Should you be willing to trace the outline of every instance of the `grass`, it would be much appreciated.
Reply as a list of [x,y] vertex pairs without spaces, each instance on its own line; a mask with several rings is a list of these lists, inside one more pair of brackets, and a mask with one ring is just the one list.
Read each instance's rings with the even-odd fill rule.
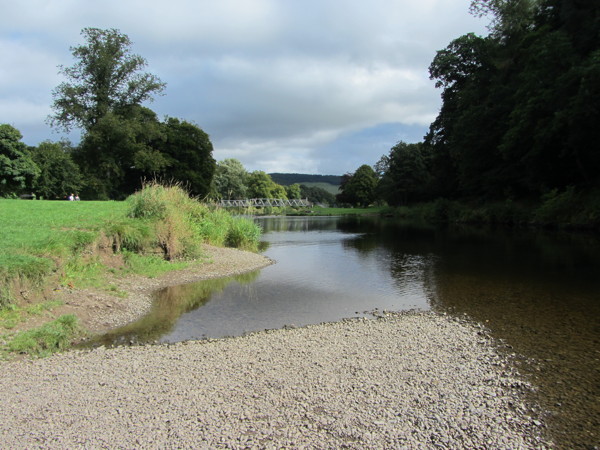
[[0,328],[8,330],[13,329],[18,324],[24,322],[31,317],[40,315],[46,311],[51,311],[56,307],[62,305],[62,301],[58,300],[51,300],[27,306],[28,307],[20,307],[16,305],[10,305],[10,306],[0,310]]
[[17,282],[29,285],[35,288],[40,286],[45,278],[57,270],[59,261],[79,251],[97,239],[103,223],[125,212],[124,204],[116,202],[76,202],[42,201],[0,200],[0,287],[0,309],[14,302],[10,286]]
[[72,341],[83,333],[78,323],[78,319],[73,315],[63,315],[57,319],[38,328],[18,333],[9,340],[5,350],[12,353],[25,354],[36,357],[44,357],[59,351],[64,350],[70,346]]
[[[107,290],[117,296],[125,297],[126,293],[106,281],[108,274],[122,276],[132,273],[155,277],[167,271],[181,269],[202,258],[201,243],[207,243],[219,246],[230,246],[257,251],[261,230],[252,220],[234,217],[226,211],[203,204],[193,199],[179,186],[166,187],[156,184],[150,184],[124,202],[89,202],[0,200],[0,322],[6,330],[14,328],[32,313],[19,308],[19,299],[23,292],[38,294],[45,288],[58,285],[73,287],[93,287]],[[63,344],[48,344],[41,345],[43,352],[50,348],[63,348]],[[57,334],[56,326],[46,332]],[[114,262],[110,267],[104,263],[109,260]],[[63,328],[68,325],[61,322]],[[27,339],[31,345],[30,335]]]
[[143,255],[125,250],[123,254],[126,265],[118,271],[113,271],[114,273],[118,273],[119,275],[136,274],[148,277],[149,278],[155,278],[162,274],[170,271],[183,269],[189,267],[190,262],[186,261],[167,261],[156,255]]

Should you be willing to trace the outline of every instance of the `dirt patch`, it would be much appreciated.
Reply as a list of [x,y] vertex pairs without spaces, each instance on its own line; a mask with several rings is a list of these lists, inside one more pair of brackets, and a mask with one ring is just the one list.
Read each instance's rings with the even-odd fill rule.
[[[45,293],[45,300],[62,300],[63,305],[29,319],[11,331],[17,331],[34,328],[65,314],[73,314],[78,317],[82,326],[90,332],[96,334],[124,325],[141,317],[148,312],[151,306],[151,293],[165,287],[193,282],[205,279],[229,276],[256,270],[272,264],[273,261],[263,255],[229,248],[221,248],[205,245],[203,247],[205,258],[194,262],[186,269],[169,272],[155,278],[149,278],[136,275],[124,277],[110,276],[106,281],[104,289],[77,289],[68,287],[57,287]],[[105,262],[112,266],[120,262],[113,258]]]

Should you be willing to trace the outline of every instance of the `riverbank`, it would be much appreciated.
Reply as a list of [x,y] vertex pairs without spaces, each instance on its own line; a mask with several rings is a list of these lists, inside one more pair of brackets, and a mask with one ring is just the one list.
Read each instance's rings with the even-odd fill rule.
[[542,420],[531,412],[524,397],[531,387],[517,375],[478,326],[432,313],[389,314],[377,320],[357,319],[298,328],[261,332],[239,338],[160,345],[69,352],[41,360],[0,362],[4,376],[0,378],[0,441],[3,447],[152,447],[217,448],[273,447],[382,448],[399,447],[452,448],[536,448],[549,446],[537,435],[543,428]]
[[[36,319],[37,322],[47,320],[48,316],[56,317],[66,314],[73,314],[78,317],[81,326],[87,331],[93,334],[99,334],[137,320],[148,312],[152,304],[152,293],[163,288],[207,279],[231,276],[260,269],[273,263],[273,261],[261,254],[234,249],[203,244],[201,249],[204,258],[190,264],[187,268],[167,272],[155,278],[150,278],[138,275],[132,275],[124,277],[113,277],[105,283],[114,287],[111,291],[97,288],[79,289],[66,288],[53,293],[51,297],[62,300],[63,304],[45,315]],[[29,322],[28,326],[37,325]]]

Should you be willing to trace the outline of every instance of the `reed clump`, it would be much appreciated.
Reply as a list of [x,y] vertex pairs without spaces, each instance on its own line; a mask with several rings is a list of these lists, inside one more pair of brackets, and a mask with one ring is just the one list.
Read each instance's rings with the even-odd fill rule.
[[[128,198],[128,217],[141,220],[153,228],[154,243],[161,249],[166,260],[198,257],[201,253],[199,244],[204,243],[220,246],[228,246],[257,251],[261,230],[259,226],[249,219],[232,216],[222,209],[210,206],[190,197],[186,191],[178,185],[166,186],[156,183],[152,183],[147,185],[140,191]],[[121,239],[127,239],[124,235]]]

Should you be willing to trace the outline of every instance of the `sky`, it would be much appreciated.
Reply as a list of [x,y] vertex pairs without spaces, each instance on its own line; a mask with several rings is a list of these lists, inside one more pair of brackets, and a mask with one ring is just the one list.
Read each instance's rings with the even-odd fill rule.
[[214,159],[237,158],[248,170],[339,175],[354,171],[362,164],[373,165],[399,141],[420,142],[441,107],[440,91],[429,77],[428,68],[436,53],[456,38],[470,32],[486,35],[487,19],[470,16],[468,0],[95,0],[0,0],[0,123],[9,123],[21,132],[26,145],[38,145],[41,141],[68,138],[77,145],[78,133],[66,134],[49,126],[46,119],[52,112],[52,91],[65,80],[58,68],[75,64],[70,47],[86,44],[80,32],[84,27],[115,28],[132,39],[132,53],[141,55],[148,62],[145,71],[158,76],[167,85],[164,93],[145,105],[157,113],[159,118],[174,117],[194,123],[208,133],[214,146]]

